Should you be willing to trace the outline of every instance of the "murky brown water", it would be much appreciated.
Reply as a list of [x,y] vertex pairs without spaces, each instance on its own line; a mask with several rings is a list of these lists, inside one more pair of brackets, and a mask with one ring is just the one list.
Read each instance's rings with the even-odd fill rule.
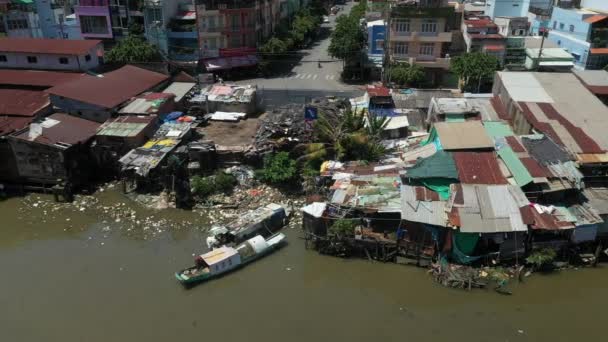
[[[608,268],[579,270],[548,276],[536,275],[514,289],[515,295],[509,297],[482,290],[469,293],[440,287],[432,282],[422,269],[386,264],[374,264],[360,260],[344,260],[321,256],[305,250],[298,230],[288,229],[289,245],[275,254],[233,274],[186,291],[173,278],[174,271],[192,262],[192,253],[202,251],[204,234],[199,230],[205,221],[200,214],[173,210],[161,212],[137,208],[138,216],[160,217],[179,223],[181,228],[164,230],[147,240],[143,231],[122,229],[119,223],[111,222],[94,210],[31,208],[18,198],[0,202],[0,341],[92,341],[202,341],[348,341],[600,341],[605,339],[604,315],[608,302],[605,292],[608,281]],[[126,201],[119,194],[100,194],[100,205],[114,201]]]

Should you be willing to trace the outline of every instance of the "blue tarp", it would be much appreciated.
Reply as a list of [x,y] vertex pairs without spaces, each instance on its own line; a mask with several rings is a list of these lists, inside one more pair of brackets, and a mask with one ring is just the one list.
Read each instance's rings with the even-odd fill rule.
[[174,121],[176,120],[183,115],[183,112],[176,111],[168,114],[167,115],[164,119],[163,121],[166,123],[167,122]]

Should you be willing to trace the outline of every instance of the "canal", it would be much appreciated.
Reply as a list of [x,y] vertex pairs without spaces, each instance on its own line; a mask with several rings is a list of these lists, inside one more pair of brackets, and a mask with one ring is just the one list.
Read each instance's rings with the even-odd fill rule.
[[[258,341],[542,341],[602,340],[605,333],[603,315],[608,304],[605,292],[608,275],[606,267],[569,271],[553,275],[535,275],[513,288],[514,296],[503,296],[484,290],[468,292],[443,288],[433,282],[423,269],[327,257],[305,250],[299,229],[286,229],[290,244],[275,254],[233,274],[189,290],[183,289],[172,276],[174,271],[192,263],[193,254],[204,250],[204,228],[208,224],[205,212],[188,212],[171,209],[161,211],[142,208],[116,192],[98,193],[92,206],[55,205],[48,196],[35,195],[0,201],[0,291],[0,333],[3,341],[20,342],[121,341],[142,342],[187,340]],[[135,221],[144,223],[132,226],[109,215],[117,203],[121,210],[133,210]]]

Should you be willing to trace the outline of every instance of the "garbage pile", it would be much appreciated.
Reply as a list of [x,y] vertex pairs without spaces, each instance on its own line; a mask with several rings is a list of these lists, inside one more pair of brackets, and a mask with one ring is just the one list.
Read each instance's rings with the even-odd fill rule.
[[[262,121],[256,135],[254,144],[257,153],[262,153],[271,151],[275,148],[284,144],[289,144],[305,142],[309,142],[312,138],[313,128],[313,124],[312,120],[307,122],[305,118],[305,106],[300,104],[289,104],[287,105],[279,106],[267,112],[266,116]],[[338,118],[346,110],[350,108],[350,102],[345,98],[328,98],[314,98],[308,105],[316,108],[318,115],[323,115],[329,118]]]

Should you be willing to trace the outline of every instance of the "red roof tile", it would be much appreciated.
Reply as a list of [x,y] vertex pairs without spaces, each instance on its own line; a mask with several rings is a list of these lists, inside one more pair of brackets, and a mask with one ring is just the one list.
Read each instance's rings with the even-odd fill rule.
[[[59,122],[47,128],[42,128],[42,134],[34,139],[33,141],[43,144],[47,144],[51,145],[59,143],[71,144],[72,145],[85,142],[93,137],[102,123],[99,123],[79,118],[61,113],[55,113],[48,118]],[[25,131],[16,135],[17,138],[30,141],[29,136],[29,131]]]
[[388,88],[380,86],[379,87],[369,86],[371,87],[367,87],[367,92],[371,98],[372,97],[375,96],[386,97],[390,96],[390,91]]
[[526,206],[519,209],[524,223],[530,225],[532,229],[552,230],[565,229],[570,229],[575,227],[571,222],[560,221],[553,215],[545,213],[539,213],[531,206]]
[[84,74],[76,73],[49,71],[22,70],[4,69],[0,69],[0,84],[5,85],[31,86],[42,87],[50,87],[78,79]]
[[604,15],[594,15],[589,17],[583,20],[586,22],[592,24],[603,20],[607,18],[608,18],[608,16]]
[[590,137],[584,132],[581,128],[574,125],[568,120],[564,117],[554,108],[552,104],[548,103],[538,103],[538,105],[545,114],[549,119],[558,121],[570,134],[573,137],[577,144],[581,149],[583,153],[604,153],[605,151]]
[[535,160],[533,158],[527,157],[521,157],[520,160],[522,163],[526,168],[532,177],[551,177],[553,174],[546,168],[541,165]]
[[33,117],[4,117],[0,117],[0,137],[14,132],[24,128],[28,126],[35,118]]
[[85,76],[77,80],[70,82],[48,89],[47,91],[52,94],[99,106],[105,108],[113,108],[144,92],[153,88],[164,81],[168,79],[169,76],[128,65],[121,68],[103,75],[103,77]]
[[608,95],[608,86],[599,86],[585,85],[593,94],[598,95]]
[[26,116],[31,117],[36,115],[48,108],[50,106],[49,95],[42,91],[17,89],[0,89],[0,115],[5,116]]
[[507,181],[501,171],[496,158],[495,152],[454,152],[453,155],[456,165],[460,182],[466,184],[508,184]]
[[526,150],[520,143],[515,136],[508,136],[507,135],[506,140],[508,144],[514,152],[519,153],[527,152],[526,151]]
[[86,54],[92,49],[101,44],[101,40],[80,40],[58,39],[15,38],[2,38],[0,41],[0,52],[33,53],[53,54],[64,55],[82,55]]

